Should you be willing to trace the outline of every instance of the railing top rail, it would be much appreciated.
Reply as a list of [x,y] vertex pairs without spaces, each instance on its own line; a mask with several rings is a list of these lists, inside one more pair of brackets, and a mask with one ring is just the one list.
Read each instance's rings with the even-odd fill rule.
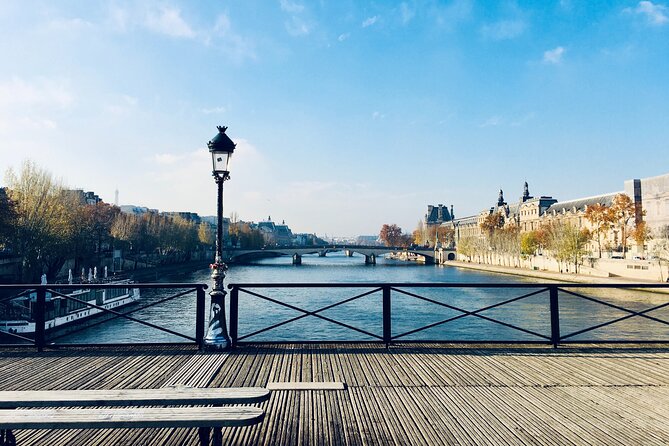
[[148,288],[156,289],[179,288],[200,288],[207,289],[209,285],[201,283],[140,283],[130,282],[126,283],[120,282],[115,283],[107,283],[103,284],[99,283],[60,284],[55,283],[43,285],[39,284],[9,284],[11,285],[0,284],[0,289],[38,289],[42,288],[51,289],[71,289],[75,290],[84,288],[89,289],[121,288],[125,287],[130,288],[137,288],[141,289]]
[[631,283],[601,284],[589,283],[585,284],[581,283],[546,283],[542,282],[530,283],[484,283],[462,282],[440,282],[418,283],[401,283],[387,282],[383,283],[375,282],[356,282],[320,283],[316,282],[312,283],[232,283],[228,284],[228,288],[307,288],[311,287],[316,288],[371,288],[375,287],[416,288],[547,288],[551,287],[566,288],[669,288],[669,283]]

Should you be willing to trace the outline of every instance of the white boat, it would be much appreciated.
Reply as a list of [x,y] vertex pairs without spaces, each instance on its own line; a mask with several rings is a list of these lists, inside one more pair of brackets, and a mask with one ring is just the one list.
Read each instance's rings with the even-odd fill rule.
[[[84,287],[64,294],[83,302],[80,302],[47,292],[46,299],[45,330],[51,332],[64,330],[69,331],[73,328],[88,325],[92,320],[105,316],[109,317],[113,315],[100,309],[116,310],[134,303],[140,298],[139,289],[130,287],[132,283],[129,279],[110,283],[119,284],[119,288],[92,289]],[[35,332],[35,318],[33,312],[38,294],[34,291],[26,295],[17,297],[9,301],[7,314],[3,315],[7,320],[0,320],[0,331],[22,335],[32,336]],[[57,290],[59,285],[51,285],[53,289]],[[96,308],[86,305],[84,302],[101,308]]]

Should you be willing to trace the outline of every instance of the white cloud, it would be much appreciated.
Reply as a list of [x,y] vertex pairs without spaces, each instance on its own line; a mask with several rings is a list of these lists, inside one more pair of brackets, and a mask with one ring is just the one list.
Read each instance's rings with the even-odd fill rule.
[[400,17],[403,25],[405,25],[410,21],[412,20],[415,15],[415,10],[409,7],[409,5],[405,2],[404,2],[400,4]]
[[344,33],[340,35],[339,34],[338,41],[342,42],[346,40],[350,37],[351,34],[349,33]]
[[32,108],[39,106],[57,108],[63,109],[69,107],[74,101],[73,95],[63,83],[43,78],[28,81],[18,77],[13,77],[9,80],[5,81],[0,81],[0,110],[7,108],[19,106],[24,106]]
[[521,20],[502,20],[494,23],[485,25],[480,29],[484,37],[494,40],[504,40],[516,38],[522,34],[526,28],[525,22]]
[[565,50],[562,46],[559,46],[554,49],[545,51],[543,55],[543,59],[544,63],[553,64],[560,64]]
[[285,22],[285,26],[288,33],[292,36],[298,37],[303,36],[309,35],[312,30],[312,26],[304,20],[296,16],[292,16],[289,20]]
[[386,115],[381,113],[382,112],[374,111],[372,114],[372,119],[375,120],[384,119]]
[[363,21],[361,25],[364,28],[374,25],[379,19],[380,18],[376,15],[372,17],[370,17],[368,18]]
[[247,58],[256,59],[256,56],[253,43],[236,32],[233,29],[230,19],[226,14],[222,14],[217,17],[212,36],[208,42],[220,43],[219,47],[226,52],[229,56],[235,60],[240,61]]
[[138,99],[132,96],[126,95],[121,95],[118,101],[111,104],[106,105],[104,108],[107,113],[118,116],[124,115],[128,113],[138,105]]
[[304,11],[304,5],[286,0],[280,0],[280,5],[282,10],[293,14],[300,13]]
[[156,154],[153,158],[156,163],[163,165],[172,165],[186,158],[186,155],[178,155],[166,153],[164,154]]
[[661,26],[669,23],[669,9],[667,6],[659,4],[654,4],[653,2],[644,0],[639,2],[635,8],[628,8],[624,9],[624,12],[629,13],[633,13],[639,15],[644,16],[649,23],[654,26]]
[[196,34],[191,27],[181,16],[181,11],[175,8],[164,7],[157,11],[152,11],[147,14],[145,25],[151,30],[158,33],[180,38],[194,38]]
[[84,20],[80,18],[73,18],[71,19],[54,19],[48,23],[48,29],[59,32],[66,32],[83,30],[87,29],[91,29],[95,26],[91,22]]
[[205,108],[200,109],[201,112],[205,114],[221,114],[226,112],[226,108],[221,106],[217,107]]
[[478,126],[482,128],[489,127],[493,127],[501,125],[504,121],[502,117],[497,115],[489,118]]

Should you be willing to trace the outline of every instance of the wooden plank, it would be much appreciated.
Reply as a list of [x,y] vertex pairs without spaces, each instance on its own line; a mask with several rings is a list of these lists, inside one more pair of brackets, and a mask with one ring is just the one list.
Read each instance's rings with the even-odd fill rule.
[[0,391],[0,408],[33,407],[48,407],[59,406],[63,407],[86,406],[120,406],[143,405],[201,405],[258,403],[269,399],[269,390],[262,388],[209,388],[175,387],[173,388],[147,389],[77,390],[39,391]]
[[346,387],[344,383],[340,382],[271,382],[267,384],[267,389],[271,391],[283,391],[290,390],[294,391],[303,390],[345,390]]
[[147,408],[135,408],[125,409],[114,408],[98,409],[52,409],[0,410],[0,429],[70,429],[93,428],[145,428],[186,427],[245,426],[257,423],[263,419],[264,410],[254,407],[225,407]]

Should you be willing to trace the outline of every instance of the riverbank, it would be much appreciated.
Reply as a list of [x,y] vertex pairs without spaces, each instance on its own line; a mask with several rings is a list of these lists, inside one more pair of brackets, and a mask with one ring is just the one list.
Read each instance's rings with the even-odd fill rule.
[[148,282],[157,281],[162,277],[167,275],[171,277],[183,275],[185,277],[195,271],[209,268],[209,262],[200,260],[192,261],[175,264],[159,265],[159,266],[144,268],[140,268],[133,270],[127,270],[116,273],[119,276],[125,278],[129,278],[137,282]]
[[[662,282],[648,280],[624,278],[620,277],[600,277],[589,275],[570,274],[546,271],[532,270],[521,268],[510,267],[482,264],[470,262],[456,261],[448,261],[442,265],[453,267],[510,275],[536,278],[559,282],[581,283],[592,284],[627,284],[631,283],[642,284],[662,284]],[[669,293],[669,289],[660,291]]]

